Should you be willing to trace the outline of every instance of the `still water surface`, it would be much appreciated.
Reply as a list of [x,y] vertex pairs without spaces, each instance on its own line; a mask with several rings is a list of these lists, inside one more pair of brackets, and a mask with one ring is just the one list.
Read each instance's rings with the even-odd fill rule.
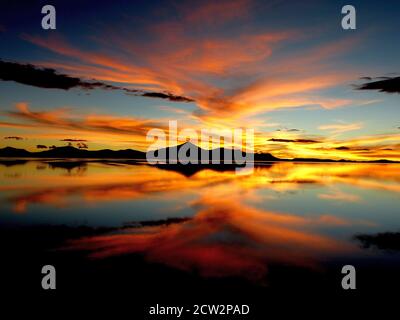
[[[399,266],[399,251],[374,247],[374,236],[384,232],[397,233],[400,229],[400,172],[398,164],[277,163],[258,165],[252,175],[238,175],[233,171],[216,171],[208,169],[187,173],[140,164],[112,161],[8,161],[0,163],[0,225],[4,227],[67,226],[109,227],[110,232],[66,240],[63,249],[86,250],[90,258],[105,259],[121,255],[140,254],[147,261],[185,272],[195,271],[203,277],[242,277],[248,280],[261,282],[268,278],[269,265],[281,265],[323,270],[325,265],[335,261],[382,261]],[[363,247],[356,235],[368,235],[370,243],[363,243],[370,248]],[[170,218],[169,224],[160,222]]]

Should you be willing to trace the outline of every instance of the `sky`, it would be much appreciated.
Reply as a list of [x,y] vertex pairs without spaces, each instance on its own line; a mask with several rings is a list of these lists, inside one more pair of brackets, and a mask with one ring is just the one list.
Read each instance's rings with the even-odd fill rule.
[[[370,160],[385,159],[400,160],[399,60],[400,46],[398,39],[400,2],[396,1],[290,1],[223,0],[213,1],[4,1],[0,15],[0,145],[36,151],[54,146],[71,145],[92,150],[108,148],[116,150],[128,148],[146,150],[150,143],[145,136],[153,128],[168,130],[168,121],[177,120],[178,130],[189,128],[196,130],[211,128],[229,129],[248,128],[255,130],[255,148],[257,152],[269,152],[281,158],[316,158]],[[350,3],[356,8],[357,30],[344,30],[341,26],[341,7]],[[41,29],[41,6],[51,3],[56,9],[56,30]]]

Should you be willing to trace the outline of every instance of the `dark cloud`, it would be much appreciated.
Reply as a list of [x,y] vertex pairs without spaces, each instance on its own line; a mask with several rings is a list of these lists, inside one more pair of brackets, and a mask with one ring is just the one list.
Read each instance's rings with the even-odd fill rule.
[[[357,87],[358,90],[377,90],[381,92],[394,93],[400,93],[400,77],[398,76],[396,77],[379,77],[372,81],[373,79],[369,77],[364,77],[364,79],[370,81],[370,82],[365,83]],[[381,80],[376,80],[379,79]]]
[[320,142],[315,140],[309,139],[286,139],[276,138],[272,138],[267,141],[278,142],[282,142],[287,143],[291,142],[298,143],[318,143]]
[[166,99],[173,101],[180,102],[191,102],[195,101],[193,99],[182,96],[179,96],[168,93],[150,92],[145,92],[147,93],[143,93],[142,96],[147,97],[153,97],[157,98]]
[[382,250],[396,251],[400,251],[400,232],[386,232],[384,233],[380,233],[368,235],[369,234],[360,234],[355,236],[355,240],[356,239],[362,243],[362,247],[366,248],[375,247]]
[[283,129],[278,129],[275,131],[280,131],[295,132],[299,132],[302,130],[294,128],[290,129],[285,128]]
[[69,139],[63,139],[59,141],[68,142],[87,142],[87,140],[83,139],[73,139],[67,138]]
[[366,148],[353,147],[342,146],[334,148],[334,150],[347,151],[370,151],[370,149]]
[[320,141],[318,141],[310,139],[297,139],[293,142],[304,143],[320,143]]
[[267,141],[278,142],[286,142],[284,143],[289,142],[293,142],[296,140],[284,139],[272,138]]
[[174,95],[167,92],[148,92],[112,85],[97,81],[86,81],[76,77],[72,77],[68,75],[57,73],[56,70],[49,68],[42,68],[29,64],[23,64],[16,62],[7,62],[0,59],[0,80],[7,81],[14,81],[23,84],[43,88],[68,90],[74,88],[86,90],[100,89],[107,90],[120,90],[131,95],[149,97],[164,99],[177,102],[193,102],[194,100],[187,97]]
[[349,147],[341,146],[334,149],[339,150],[350,150],[350,148]]
[[[42,68],[38,68],[30,64],[23,64],[12,62],[7,62],[0,60],[0,79],[4,81],[11,81],[43,88],[55,88],[67,90],[76,87],[85,87],[89,85],[81,81],[80,79],[61,74],[57,74],[54,69]],[[93,89],[94,87],[89,86],[88,89]]]
[[48,147],[44,145],[40,145],[40,144],[35,147],[38,149],[47,149]]
[[19,140],[23,140],[23,137],[15,136],[6,136],[8,137],[4,137],[4,139],[9,139],[12,140],[10,139]]

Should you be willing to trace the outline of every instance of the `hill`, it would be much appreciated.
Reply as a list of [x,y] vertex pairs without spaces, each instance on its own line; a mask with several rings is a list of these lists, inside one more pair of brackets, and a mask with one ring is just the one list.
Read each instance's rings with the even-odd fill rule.
[[[0,158],[48,158],[69,159],[78,158],[82,159],[86,158],[91,159],[125,159],[146,160],[146,152],[131,149],[119,150],[112,150],[108,149],[100,150],[86,150],[80,149],[70,146],[65,146],[37,152],[30,152],[26,150],[11,147],[7,147],[0,149]],[[213,164],[217,163],[225,165],[230,164],[225,160],[232,159],[234,164],[236,159],[244,159],[245,153],[238,149],[222,148],[218,148],[210,150],[206,150],[188,142],[176,146],[159,149],[152,152],[148,152],[148,158],[153,159],[155,158],[161,160],[169,159],[170,155],[186,154],[185,159],[190,160],[191,163],[200,163],[201,159],[220,159],[223,161],[217,161]],[[253,159],[257,162],[291,161],[292,162],[335,162],[374,163],[400,163],[397,161],[393,161],[385,159],[366,161],[358,161],[342,159],[340,160],[308,158],[281,159],[276,157],[269,153],[255,153],[249,155],[248,159]],[[211,164],[209,160],[206,164]]]
[[[245,159],[246,153],[245,153],[238,149],[226,148],[217,148],[209,150],[204,149],[193,144],[189,142],[187,142],[176,146],[159,149],[154,151],[154,153],[148,155],[150,158],[163,159],[175,159],[179,154],[184,156],[189,162],[189,160],[193,163],[200,163],[201,159],[206,162],[207,158],[210,162],[213,158],[218,164],[220,159],[224,162],[228,162],[226,161],[231,158],[234,163],[236,159]],[[281,160],[268,153],[264,153],[260,154],[257,153],[253,154],[249,154],[247,158],[256,161],[278,161]]]
[[37,152],[30,152],[23,149],[19,149],[8,147],[0,149],[0,157],[11,157],[18,158],[22,157],[24,158],[28,157],[33,158],[81,158],[116,159],[146,159],[146,153],[140,151],[129,149],[116,151],[107,149],[103,150],[94,151],[84,150],[68,146],[63,147],[58,147],[48,150]]

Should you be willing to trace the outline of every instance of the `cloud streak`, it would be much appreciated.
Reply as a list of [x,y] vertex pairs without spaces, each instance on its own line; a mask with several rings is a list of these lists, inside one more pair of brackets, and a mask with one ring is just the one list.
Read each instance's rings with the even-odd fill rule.
[[4,139],[9,140],[18,140],[16,141],[21,140],[22,140],[25,138],[18,136],[8,136],[4,137]]
[[87,142],[87,140],[83,139],[76,139],[66,138],[68,139],[63,139],[59,141],[70,142]]
[[320,141],[309,139],[290,139],[276,138],[272,138],[267,141],[277,142],[290,143],[290,142],[299,143],[320,143]]
[[358,130],[362,128],[363,127],[362,123],[352,123],[346,124],[338,123],[336,124],[332,124],[322,125],[317,128],[320,130],[328,130],[335,134],[343,133],[345,132]]
[[42,133],[45,127],[45,132],[38,135],[42,138],[48,138],[71,134],[80,135],[80,139],[64,138],[62,139],[58,138],[57,141],[74,142],[97,141],[110,141],[114,142],[126,140],[134,140],[140,145],[146,141],[146,135],[148,131],[154,128],[159,128],[168,132],[168,128],[165,121],[139,118],[128,116],[116,116],[104,114],[92,114],[80,115],[72,114],[70,109],[57,109],[50,111],[33,111],[27,103],[21,102],[16,105],[17,110],[8,112],[7,116],[17,120],[17,122],[6,122],[0,123],[0,127],[23,129],[35,129]]

